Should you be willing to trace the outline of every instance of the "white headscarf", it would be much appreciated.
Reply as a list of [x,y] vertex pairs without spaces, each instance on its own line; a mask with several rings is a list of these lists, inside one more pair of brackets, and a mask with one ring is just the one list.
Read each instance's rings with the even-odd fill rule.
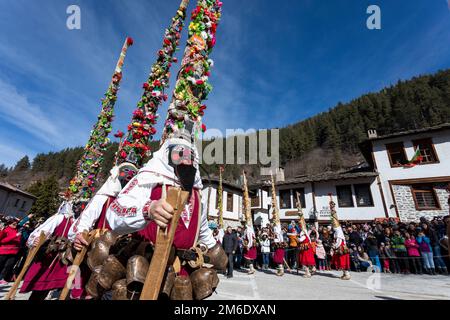
[[196,146],[183,139],[175,138],[170,138],[165,141],[158,151],[154,153],[152,157],[139,172],[139,185],[142,186],[154,184],[160,184],[164,183],[168,185],[180,184],[172,166],[170,166],[168,162],[169,152],[169,147],[173,145],[183,145],[190,148],[194,151],[194,166],[197,170],[194,183],[194,188],[199,189],[203,188],[199,167],[199,155]]
[[340,226],[334,229],[334,237],[336,240],[336,247],[338,248],[342,243],[346,244],[345,237],[343,230],[341,226]]
[[99,195],[103,195],[115,197],[119,194],[122,189],[121,183],[120,182],[118,178],[119,177],[119,173],[120,171],[119,166],[114,166],[110,171],[110,175],[107,180],[103,185],[98,191],[96,194]]
[[59,215],[73,216],[74,214],[73,209],[72,211],[73,202],[71,201],[66,201],[66,200],[62,202],[56,214]]

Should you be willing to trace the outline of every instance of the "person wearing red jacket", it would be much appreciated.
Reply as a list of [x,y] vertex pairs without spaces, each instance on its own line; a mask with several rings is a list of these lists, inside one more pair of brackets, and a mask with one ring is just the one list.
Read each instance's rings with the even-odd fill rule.
[[13,268],[17,260],[21,242],[21,234],[17,228],[18,223],[18,219],[10,219],[7,223],[7,225],[4,229],[0,231],[0,284],[6,284],[11,276]]

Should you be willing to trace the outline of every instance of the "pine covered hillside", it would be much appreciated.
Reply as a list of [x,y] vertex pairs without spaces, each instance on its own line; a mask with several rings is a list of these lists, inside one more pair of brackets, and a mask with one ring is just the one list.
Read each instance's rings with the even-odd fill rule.
[[[348,103],[339,103],[328,111],[284,128],[280,128],[280,156],[288,176],[333,170],[353,166],[362,160],[357,145],[366,138],[367,129],[376,129],[381,135],[401,130],[416,129],[436,125],[450,121],[450,69],[435,74],[416,77],[407,81],[400,81],[395,85],[378,92],[364,95]],[[82,153],[82,147],[38,155],[31,161],[26,157],[20,160],[13,169],[0,164],[0,179],[5,179],[11,183],[21,185],[25,188],[37,181],[50,176],[55,177],[63,189],[75,173],[76,163]],[[113,163],[114,154],[118,147],[117,143],[113,143],[106,152],[104,165],[100,179],[104,180]],[[237,180],[241,172],[242,166],[232,165],[226,167],[225,178],[229,180]],[[257,166],[245,166],[252,180],[258,178]],[[218,166],[205,167],[212,176],[218,172]],[[156,140],[153,147],[160,145]]]

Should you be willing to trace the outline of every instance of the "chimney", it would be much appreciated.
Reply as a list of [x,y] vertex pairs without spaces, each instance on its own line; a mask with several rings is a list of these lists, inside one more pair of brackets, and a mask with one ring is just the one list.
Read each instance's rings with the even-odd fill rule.
[[372,129],[368,130],[368,137],[369,139],[373,139],[378,137],[377,131],[375,129]]

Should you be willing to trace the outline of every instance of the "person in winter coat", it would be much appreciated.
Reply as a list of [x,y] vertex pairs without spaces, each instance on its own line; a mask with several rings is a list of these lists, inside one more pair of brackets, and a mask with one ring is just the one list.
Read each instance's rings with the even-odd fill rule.
[[371,260],[373,265],[377,267],[380,272],[381,270],[381,264],[379,258],[379,254],[377,238],[375,236],[373,232],[369,232],[367,237],[365,241],[365,245],[367,249],[368,256],[369,256]]
[[426,236],[422,230],[421,230],[418,235],[417,240],[422,257],[425,270],[425,272],[429,274],[434,275],[436,274],[435,269],[435,267],[433,257],[433,253],[430,239]]
[[384,252],[387,259],[388,261],[389,259],[389,263],[390,269],[389,267],[390,272],[397,273],[401,272],[400,271],[400,267],[398,261],[394,252],[391,247],[391,242],[387,242],[385,245]]
[[227,231],[224,235],[222,239],[222,246],[224,250],[228,257],[228,261],[227,276],[229,278],[233,277],[234,259],[234,254],[235,254],[238,247],[238,239],[236,233],[233,232],[231,226],[227,227]]
[[0,284],[6,284],[10,279],[12,275],[12,271],[17,260],[17,255],[20,249],[21,239],[21,233],[17,230],[19,220],[14,218],[9,220],[6,227],[0,231]]
[[27,241],[29,237],[33,230],[33,228],[30,219],[35,215],[31,214],[22,219],[18,224],[18,230],[21,234],[21,238],[20,247],[19,251],[17,255],[17,262],[14,267],[13,271],[13,275],[16,276],[20,273],[25,262],[28,252]]
[[380,259],[383,270],[383,272],[387,273],[391,273],[390,268],[390,260],[387,256],[385,250],[385,245],[382,241],[382,243],[380,243],[379,254]]
[[401,272],[406,274],[410,273],[409,268],[409,262],[407,258],[407,250],[405,246],[405,239],[401,234],[399,230],[394,231],[394,235],[391,240],[393,250],[397,259],[398,264]]
[[419,250],[419,246],[414,236],[409,234],[410,233],[405,233],[406,240],[405,241],[405,245],[407,249],[409,259],[410,259],[415,274],[422,274],[422,269],[421,256]]
[[269,258],[270,258],[271,246],[270,240],[267,233],[265,232],[263,233],[262,234],[260,239],[261,255],[262,253],[263,262],[262,269],[264,270],[268,270],[270,261]]
[[357,259],[359,260],[360,266],[361,271],[367,271],[368,269],[373,267],[372,261],[371,260],[367,254],[361,246],[360,245],[357,249]]
[[447,267],[443,259],[442,260],[442,255],[440,247],[440,238],[437,230],[434,228],[428,223],[423,223],[422,227],[426,236],[430,239],[430,245],[432,249],[433,254],[433,258],[436,269],[442,274],[443,274],[447,275],[448,273]]
[[318,262],[320,272],[321,271],[325,271],[326,269],[326,252],[322,242],[320,239],[317,239],[316,242],[316,255]]

